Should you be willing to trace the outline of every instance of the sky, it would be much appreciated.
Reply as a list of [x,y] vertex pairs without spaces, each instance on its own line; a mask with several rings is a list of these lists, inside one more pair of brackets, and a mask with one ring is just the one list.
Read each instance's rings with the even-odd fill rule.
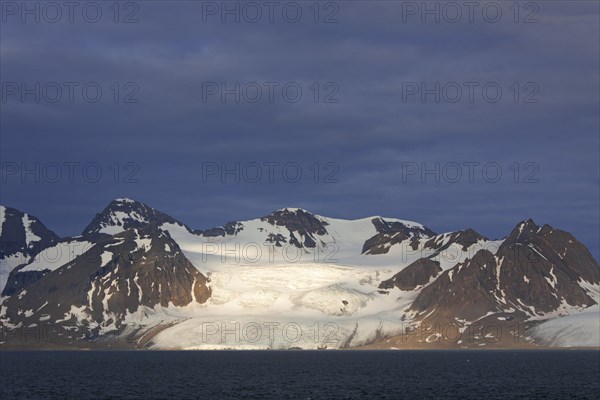
[[471,227],[489,238],[502,238],[520,221],[528,218],[571,232],[600,260],[600,155],[599,2],[587,1],[497,2],[476,2],[471,10],[462,3],[381,1],[214,2],[171,1],[83,2],[79,3],[1,2],[0,7],[0,113],[1,203],[34,214],[59,235],[76,235],[114,198],[129,197],[146,203],[199,230],[232,221],[255,218],[284,207],[301,207],[320,215],[351,219],[377,215],[419,221],[438,233]]

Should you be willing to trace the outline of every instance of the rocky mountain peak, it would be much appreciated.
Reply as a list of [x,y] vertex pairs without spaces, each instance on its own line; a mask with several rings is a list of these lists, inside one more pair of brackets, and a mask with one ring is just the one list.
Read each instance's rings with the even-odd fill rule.
[[234,221],[230,221],[223,225],[205,230],[195,230],[194,233],[201,235],[205,237],[215,237],[220,236],[224,237],[227,235],[235,235],[244,229],[243,223],[238,222]]
[[508,236],[507,235],[506,241],[510,242],[514,242],[521,241],[536,235],[541,229],[532,219],[528,219],[518,223]]
[[60,240],[58,236],[50,230],[36,217],[11,207],[0,206],[0,294],[4,289],[10,273],[13,269],[30,261],[32,257],[41,251],[55,244]]
[[435,232],[422,225],[396,220],[387,220],[381,217],[375,217],[371,220],[378,234],[365,241],[361,254],[386,254],[393,245],[397,244],[410,239],[411,246],[415,249],[417,248],[419,239],[434,236]]
[[303,209],[297,208],[283,208],[259,219],[263,221],[275,226],[281,226],[285,227],[292,232],[297,232],[302,235],[306,235],[310,236],[317,235],[325,235],[328,233],[326,227],[328,224],[326,221]]
[[506,313],[517,319],[524,320],[531,317],[541,319],[551,314],[583,309],[598,304],[598,300],[589,287],[600,284],[600,267],[583,244],[579,242],[570,234],[547,225],[539,227],[531,219],[518,224],[503,242],[495,254],[487,250],[480,250],[471,258],[442,273],[434,282],[423,290],[411,305],[412,309],[437,321],[455,318],[472,321],[492,313]]
[[170,216],[159,211],[143,203],[127,198],[119,198],[110,202],[101,213],[96,214],[94,218],[83,231],[84,236],[103,234],[115,234],[131,228],[141,228],[145,225],[152,222],[158,225],[165,223],[170,223],[184,225]]
[[487,241],[488,239],[473,229],[467,228],[468,229],[438,235],[425,242],[424,247],[430,249],[437,250],[432,257],[433,257],[447,249],[454,244],[459,244],[464,252],[471,246],[481,241]]
[[36,217],[11,207],[0,206],[0,260],[15,254],[19,253],[27,255],[31,255],[59,240],[58,236],[50,230]]

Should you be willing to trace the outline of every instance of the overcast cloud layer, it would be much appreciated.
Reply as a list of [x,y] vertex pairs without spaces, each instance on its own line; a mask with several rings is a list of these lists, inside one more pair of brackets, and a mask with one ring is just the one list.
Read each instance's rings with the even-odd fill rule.
[[[2,86],[1,135],[2,180],[1,203],[32,213],[61,235],[75,235],[113,198],[125,196],[144,201],[199,230],[232,220],[254,218],[283,207],[301,207],[321,215],[344,218],[380,215],[418,221],[439,232],[472,227],[490,238],[505,236],[519,221],[528,218],[572,232],[599,258],[600,197],[599,80],[599,6],[597,2],[536,2],[539,10],[521,8],[516,24],[512,2],[496,2],[503,14],[495,24],[481,15],[484,3],[479,3],[470,22],[466,7],[457,22],[452,10],[443,11],[438,24],[431,15],[411,14],[422,2],[360,1],[321,3],[316,23],[313,2],[296,2],[285,20],[280,3],[270,23],[265,5],[258,23],[244,21],[251,9],[236,23],[233,16],[217,15],[222,2],[140,1],[121,7],[117,24],[110,2],[96,2],[103,14],[98,23],[86,21],[78,7],[72,23],[65,14],[53,24],[54,11],[41,9],[39,24],[22,11],[2,6],[0,61]],[[237,81],[248,90],[237,103],[232,95],[211,94],[222,82],[232,89]],[[80,89],[92,82],[101,87],[103,96],[95,103],[83,97]],[[282,96],[282,86],[301,87],[303,96],[295,103]],[[411,93],[422,84],[433,89],[436,81],[444,88],[437,103],[434,94]],[[241,178],[218,174],[222,166],[232,169],[240,162]],[[83,165],[101,166],[102,176],[97,183],[93,166],[82,176]],[[23,168],[35,169],[40,162],[40,177],[21,174]],[[40,82],[39,101],[22,89],[35,87]],[[65,82],[76,82],[73,102],[68,97]],[[439,162],[439,183],[434,173],[421,176],[421,168],[435,169]],[[274,99],[268,100],[266,82],[275,82]],[[257,84],[264,89],[258,101],[250,102]],[[53,103],[55,82],[63,89],[61,98]],[[289,19],[299,7],[303,16],[294,24]],[[62,177],[54,180],[56,163],[61,166]],[[475,85],[472,102],[468,97],[468,85]],[[494,99],[496,86],[502,89],[502,98]],[[455,103],[457,86],[462,88],[462,97]],[[137,19],[138,23],[122,23],[127,16]],[[261,166],[262,176],[256,180],[256,165]],[[303,175],[294,183],[298,165]]]

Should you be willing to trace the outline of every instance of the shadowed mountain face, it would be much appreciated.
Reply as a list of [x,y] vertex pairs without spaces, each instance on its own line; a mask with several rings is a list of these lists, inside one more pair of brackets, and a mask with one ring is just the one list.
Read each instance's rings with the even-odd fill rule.
[[437,251],[430,257],[434,257],[448,249],[453,243],[460,245],[465,252],[469,247],[487,239],[471,228],[465,230],[438,235],[425,242],[424,247],[429,249],[433,249]]
[[[10,296],[40,279],[49,272],[57,268],[63,263],[74,258],[90,248],[93,244],[108,238],[127,229],[144,227],[150,223],[178,223],[175,219],[142,203],[128,199],[117,199],[110,202],[102,212],[97,214],[84,230],[82,235],[74,238],[66,238],[60,239],[52,233],[52,239],[36,244],[35,249],[30,252],[30,256],[18,265],[12,265],[8,268],[6,281],[2,283],[2,295]],[[29,264],[36,264],[36,268],[31,268]],[[38,225],[44,226],[38,221]]]
[[363,254],[386,254],[393,245],[399,244],[406,240],[410,239],[410,245],[415,250],[418,246],[419,239],[434,236],[436,233],[425,227],[419,226],[412,227],[397,221],[386,221],[381,218],[374,218],[372,222],[378,233],[374,236],[365,241],[362,251]]
[[[309,309],[312,317],[317,311],[344,324],[344,318],[360,315],[342,342],[347,348],[359,336],[358,327],[369,304],[376,313],[364,319],[380,318],[382,309],[387,322],[418,324],[457,323],[461,329],[488,320],[536,323],[597,306],[600,289],[600,266],[585,247],[570,234],[547,225],[540,227],[530,220],[519,223],[504,240],[490,241],[472,229],[436,235],[433,231],[417,223],[376,217],[350,221],[322,217],[301,209],[281,209],[259,219],[230,223],[204,231],[191,229],[171,217],[144,204],[127,199],[119,199],[110,203],[86,228],[82,236],[60,239],[35,218],[14,209],[3,208],[0,240],[19,242],[18,253],[3,253],[5,260],[19,253],[25,262],[10,265],[10,274],[0,306],[0,325],[8,330],[55,325],[69,327],[97,338],[134,323],[134,336],[144,327],[161,330],[166,325],[201,316],[208,310],[215,316],[240,307],[244,318],[250,309],[254,315],[272,316],[271,305],[289,304],[289,315]],[[220,254],[202,250],[218,248],[217,243],[238,243],[240,249],[249,243],[269,244],[274,248],[285,246],[301,249],[302,254],[318,254],[327,242],[334,242],[342,249],[343,263],[331,266],[333,257],[320,265],[314,256],[302,261],[281,259],[274,264],[265,257],[260,265],[226,264]],[[363,339],[377,341],[385,338],[381,325]],[[292,292],[288,299],[277,300],[286,290]],[[228,253],[236,246],[223,246]]]
[[142,229],[129,229],[108,239],[104,239],[70,262],[44,276],[7,300],[4,305],[2,322],[8,326],[35,324],[45,321],[59,322],[71,326],[84,326],[89,330],[116,329],[126,315],[137,312],[142,307],[153,308],[157,306],[167,307],[171,305],[181,307],[194,303],[201,304],[206,302],[210,296],[210,290],[207,286],[208,279],[191,265],[178,246],[168,235],[152,224]]
[[[15,268],[29,262],[33,256],[59,241],[59,237],[55,233],[50,230],[37,218],[13,208],[0,206],[0,293],[2,293],[11,272]],[[34,280],[39,277],[35,276]]]
[[427,284],[440,273],[442,272],[439,262],[424,258],[422,258],[412,263],[388,280],[382,282],[379,286],[380,289],[390,289],[395,287],[403,291],[411,291]]
[[13,208],[0,206],[0,238],[1,242],[0,251],[0,260],[8,258],[17,254],[21,254],[25,256],[31,256],[42,249],[47,247],[59,240],[58,236],[50,230],[37,218]]
[[586,308],[597,303],[585,286],[599,285],[600,281],[600,266],[585,247],[567,232],[554,229],[547,225],[540,227],[530,220],[519,224],[504,241],[496,254],[486,250],[481,250],[471,259],[457,265],[444,273],[422,291],[411,306],[412,310],[433,320],[437,319],[446,320],[456,318],[471,321],[484,316],[488,313],[505,312],[513,312],[530,317],[541,317],[548,313],[568,307]]
[[[36,258],[30,257],[18,266],[14,265],[8,268],[6,283],[2,285],[2,295],[10,296],[40,279],[49,272],[54,270],[67,260],[71,260],[90,248],[93,244],[108,239],[112,235],[134,228],[141,229],[152,223],[157,224],[170,223],[185,226],[173,218],[142,203],[124,198],[114,200],[108,204],[102,212],[97,214],[84,230],[81,236],[60,239],[55,236],[51,242],[47,242],[44,246],[40,246],[30,254]],[[27,265],[35,262],[35,269]]]

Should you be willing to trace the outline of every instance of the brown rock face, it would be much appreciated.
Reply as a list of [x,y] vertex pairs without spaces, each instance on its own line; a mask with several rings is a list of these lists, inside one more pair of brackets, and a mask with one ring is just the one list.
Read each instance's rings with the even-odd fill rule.
[[119,326],[126,314],[136,312],[142,305],[151,308],[158,306],[185,306],[192,302],[203,303],[207,301],[211,293],[207,285],[208,280],[185,257],[177,245],[168,235],[152,224],[143,229],[131,229],[99,243],[73,261],[46,275],[19,293],[7,299],[3,305],[4,316],[1,321],[8,326],[36,324],[43,321],[59,322],[70,325],[82,323],[90,327]]
[[361,254],[386,254],[391,246],[398,244],[408,239],[411,239],[411,245],[413,249],[417,248],[419,238],[434,236],[436,234],[428,228],[421,228],[409,227],[397,221],[387,221],[381,218],[374,218],[372,222],[378,233],[365,241]]
[[464,230],[455,232],[448,234],[439,235],[425,242],[424,247],[437,250],[431,257],[435,257],[455,243],[461,245],[464,252],[471,246],[483,240],[487,240],[486,238],[471,228]]
[[391,246],[398,244],[409,238],[409,236],[400,230],[399,232],[389,233],[379,233],[365,241],[364,246],[363,244],[362,254],[370,254],[374,255],[381,254],[386,254]]
[[[328,233],[326,227],[328,223],[316,217],[312,214],[304,210],[298,209],[296,210],[282,209],[260,219],[273,225],[286,227],[291,233],[288,242],[293,245],[299,248],[315,248],[317,244],[315,235],[323,236]],[[285,238],[270,238],[271,240],[276,239],[275,243],[285,242]]]
[[[91,280],[89,298],[91,295],[94,310],[106,309],[102,303],[106,301],[109,312],[120,314],[135,311],[141,306],[153,307],[158,304],[166,308],[171,303],[176,306],[185,306],[194,301],[198,303],[203,303],[210,297],[210,290],[206,287],[207,280],[185,257],[174,242],[163,232],[157,231],[145,233],[149,230],[144,230],[140,232],[140,240],[150,239],[151,244],[144,244],[142,248],[136,242],[135,236],[131,235],[129,245],[118,245],[118,252],[113,253],[112,259],[103,267],[95,271]],[[135,243],[136,249],[132,251]]]
[[421,316],[428,315],[430,319],[446,320],[456,318],[472,321],[485,315],[489,312],[515,312],[522,315],[535,316],[556,310],[563,304],[584,308],[597,303],[579,283],[599,284],[600,280],[600,267],[586,248],[567,232],[556,230],[549,226],[539,227],[530,220],[518,225],[505,240],[495,255],[486,250],[481,250],[472,258],[446,271],[431,284],[422,290],[410,308]]
[[584,281],[594,285],[600,283],[600,267],[584,245],[579,242],[569,233],[555,229],[548,225],[538,227],[531,219],[518,225],[506,239],[497,254],[501,290],[505,293],[507,298],[533,308],[537,311],[548,312],[556,309],[563,301],[570,305],[586,307],[596,303],[579,284]]
[[432,319],[458,318],[468,320],[473,320],[491,311],[497,311],[497,304],[494,295],[497,283],[495,276],[495,256],[487,250],[481,250],[473,258],[446,271],[433,282],[421,291],[411,306],[411,310],[418,312],[418,315],[432,315]]
[[391,289],[395,287],[405,291],[415,290],[417,287],[426,285],[442,271],[439,262],[434,261],[425,258],[421,258],[408,266],[388,280],[382,282],[379,286],[380,289]]

